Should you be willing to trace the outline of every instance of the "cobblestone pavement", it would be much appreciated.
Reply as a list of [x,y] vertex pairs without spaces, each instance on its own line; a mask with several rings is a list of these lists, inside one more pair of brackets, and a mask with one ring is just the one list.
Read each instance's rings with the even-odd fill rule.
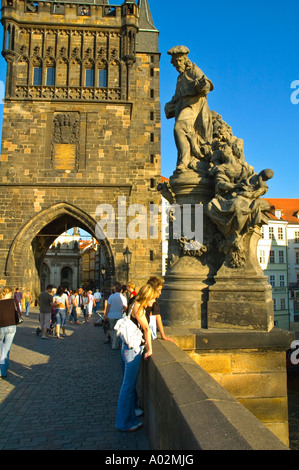
[[110,344],[104,344],[105,336],[102,327],[93,327],[97,316],[93,315],[89,323],[78,325],[72,325],[67,322],[67,338],[60,340],[54,336],[47,340],[43,340],[35,334],[38,326],[38,314],[36,308],[18,328],[10,354],[10,365],[7,378],[0,380],[0,450],[149,450],[148,440],[144,429],[131,433],[118,432],[114,427],[117,401],[121,378],[120,351],[111,349]]

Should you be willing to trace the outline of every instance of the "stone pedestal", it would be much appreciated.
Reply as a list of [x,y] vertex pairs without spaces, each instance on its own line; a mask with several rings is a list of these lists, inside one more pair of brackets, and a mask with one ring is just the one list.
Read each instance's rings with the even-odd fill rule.
[[165,284],[159,302],[160,308],[163,315],[163,321],[166,325],[187,326],[199,328],[207,328],[207,310],[206,310],[208,290],[208,274],[196,260],[188,257],[183,257],[169,274],[165,278]]
[[274,313],[272,295],[272,289],[257,260],[257,244],[260,236],[258,228],[247,233],[244,238],[244,243],[246,259],[246,266],[238,268],[230,268],[224,263],[214,278],[215,282],[209,289],[209,297],[207,310],[208,314],[208,328],[228,328],[253,330],[270,331],[274,325]]
[[[165,283],[159,303],[163,316],[163,322],[167,325],[178,325],[188,327],[207,328],[207,310],[208,288],[213,282],[213,276],[217,270],[214,258],[205,247],[200,257],[192,250],[184,251],[179,240],[173,238],[172,228],[170,225],[169,244],[169,255],[170,265],[165,277]],[[192,171],[187,171],[183,173],[174,173],[170,180],[172,195],[163,194],[170,202],[180,207],[182,215],[184,205],[191,204],[193,208],[197,204],[206,204],[212,197],[210,180]],[[208,226],[210,222],[203,214],[203,246],[207,243]],[[181,220],[182,228],[181,232],[184,236],[183,216]],[[216,246],[214,252],[218,252]]]
[[[221,237],[217,228],[205,213],[205,209],[213,196],[213,188],[209,178],[191,171],[186,171],[182,173],[175,172],[170,179],[168,188],[169,194],[164,195],[183,210],[184,205],[190,204],[194,206],[198,204],[203,204],[203,250],[199,254],[195,251],[185,251],[180,240],[174,238],[171,229],[169,236],[169,255],[170,265],[165,277],[165,284],[159,302],[165,324],[171,326],[202,328],[226,328],[266,331],[270,331],[274,325],[274,313],[272,297],[272,289],[258,262],[257,255],[257,246],[260,235],[260,228],[256,226],[243,235],[244,264],[238,267],[230,267],[230,256],[220,251]],[[184,228],[182,223],[182,236],[184,233]]]

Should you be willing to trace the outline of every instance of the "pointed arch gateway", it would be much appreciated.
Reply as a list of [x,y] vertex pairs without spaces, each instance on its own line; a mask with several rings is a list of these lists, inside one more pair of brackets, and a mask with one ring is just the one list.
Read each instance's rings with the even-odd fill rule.
[[33,287],[30,288],[38,291],[42,264],[44,257],[49,247],[59,235],[65,231],[74,227],[78,227],[90,233],[92,237],[98,240],[105,257],[106,265],[106,275],[107,281],[111,280],[115,273],[115,266],[114,259],[110,244],[106,238],[100,241],[96,235],[96,222],[94,218],[80,208],[65,202],[60,202],[49,207],[41,211],[23,226],[14,239],[9,251],[7,258],[5,275],[9,277],[13,283],[21,286],[24,280]]

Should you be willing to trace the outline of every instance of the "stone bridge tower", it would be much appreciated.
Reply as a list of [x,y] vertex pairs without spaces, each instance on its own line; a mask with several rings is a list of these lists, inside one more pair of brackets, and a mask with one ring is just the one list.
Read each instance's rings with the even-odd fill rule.
[[[113,6],[106,0],[56,2],[52,1],[2,0],[2,22],[4,30],[3,55],[7,63],[7,74],[3,124],[0,176],[0,244],[0,284],[25,289],[30,288],[36,295],[40,288],[40,276],[44,255],[56,237],[66,230],[76,226],[87,231],[99,241],[105,256],[107,283],[127,279],[123,254],[127,244],[132,254],[130,277],[140,287],[150,274],[161,274],[161,252],[160,229],[150,233],[150,205],[160,205],[160,194],[155,190],[160,178],[160,116],[158,31],[153,24],[147,0],[126,1],[121,5]],[[112,206],[115,216],[115,237],[103,240],[95,226],[99,218],[98,206],[104,204]],[[136,223],[139,213],[131,212],[132,204],[142,204],[147,231]],[[130,221],[135,227],[129,238],[127,231]]]

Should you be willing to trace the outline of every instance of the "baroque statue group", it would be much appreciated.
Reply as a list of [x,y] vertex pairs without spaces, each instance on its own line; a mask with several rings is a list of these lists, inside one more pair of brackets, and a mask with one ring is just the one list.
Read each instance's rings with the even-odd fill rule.
[[271,169],[266,169],[257,174],[252,166],[245,161],[243,140],[234,136],[231,127],[223,120],[221,115],[209,109],[207,96],[214,88],[213,83],[205,75],[196,64],[192,63],[188,57],[189,49],[184,46],[176,46],[167,52],[172,57],[171,62],[179,74],[174,96],[165,106],[165,114],[168,119],[175,118],[174,137],[177,150],[177,163],[175,172],[170,181],[159,186],[162,193],[170,201],[175,203],[175,195],[171,183],[174,179],[182,179],[186,182],[198,176],[198,184],[208,181],[211,188],[212,197],[204,205],[204,213],[217,229],[214,236],[218,237],[217,242],[218,249],[224,254],[227,266],[237,268],[245,265],[244,235],[255,226],[262,225],[262,214],[269,210],[269,205],[265,200],[260,198],[268,191],[267,181],[275,175]]

